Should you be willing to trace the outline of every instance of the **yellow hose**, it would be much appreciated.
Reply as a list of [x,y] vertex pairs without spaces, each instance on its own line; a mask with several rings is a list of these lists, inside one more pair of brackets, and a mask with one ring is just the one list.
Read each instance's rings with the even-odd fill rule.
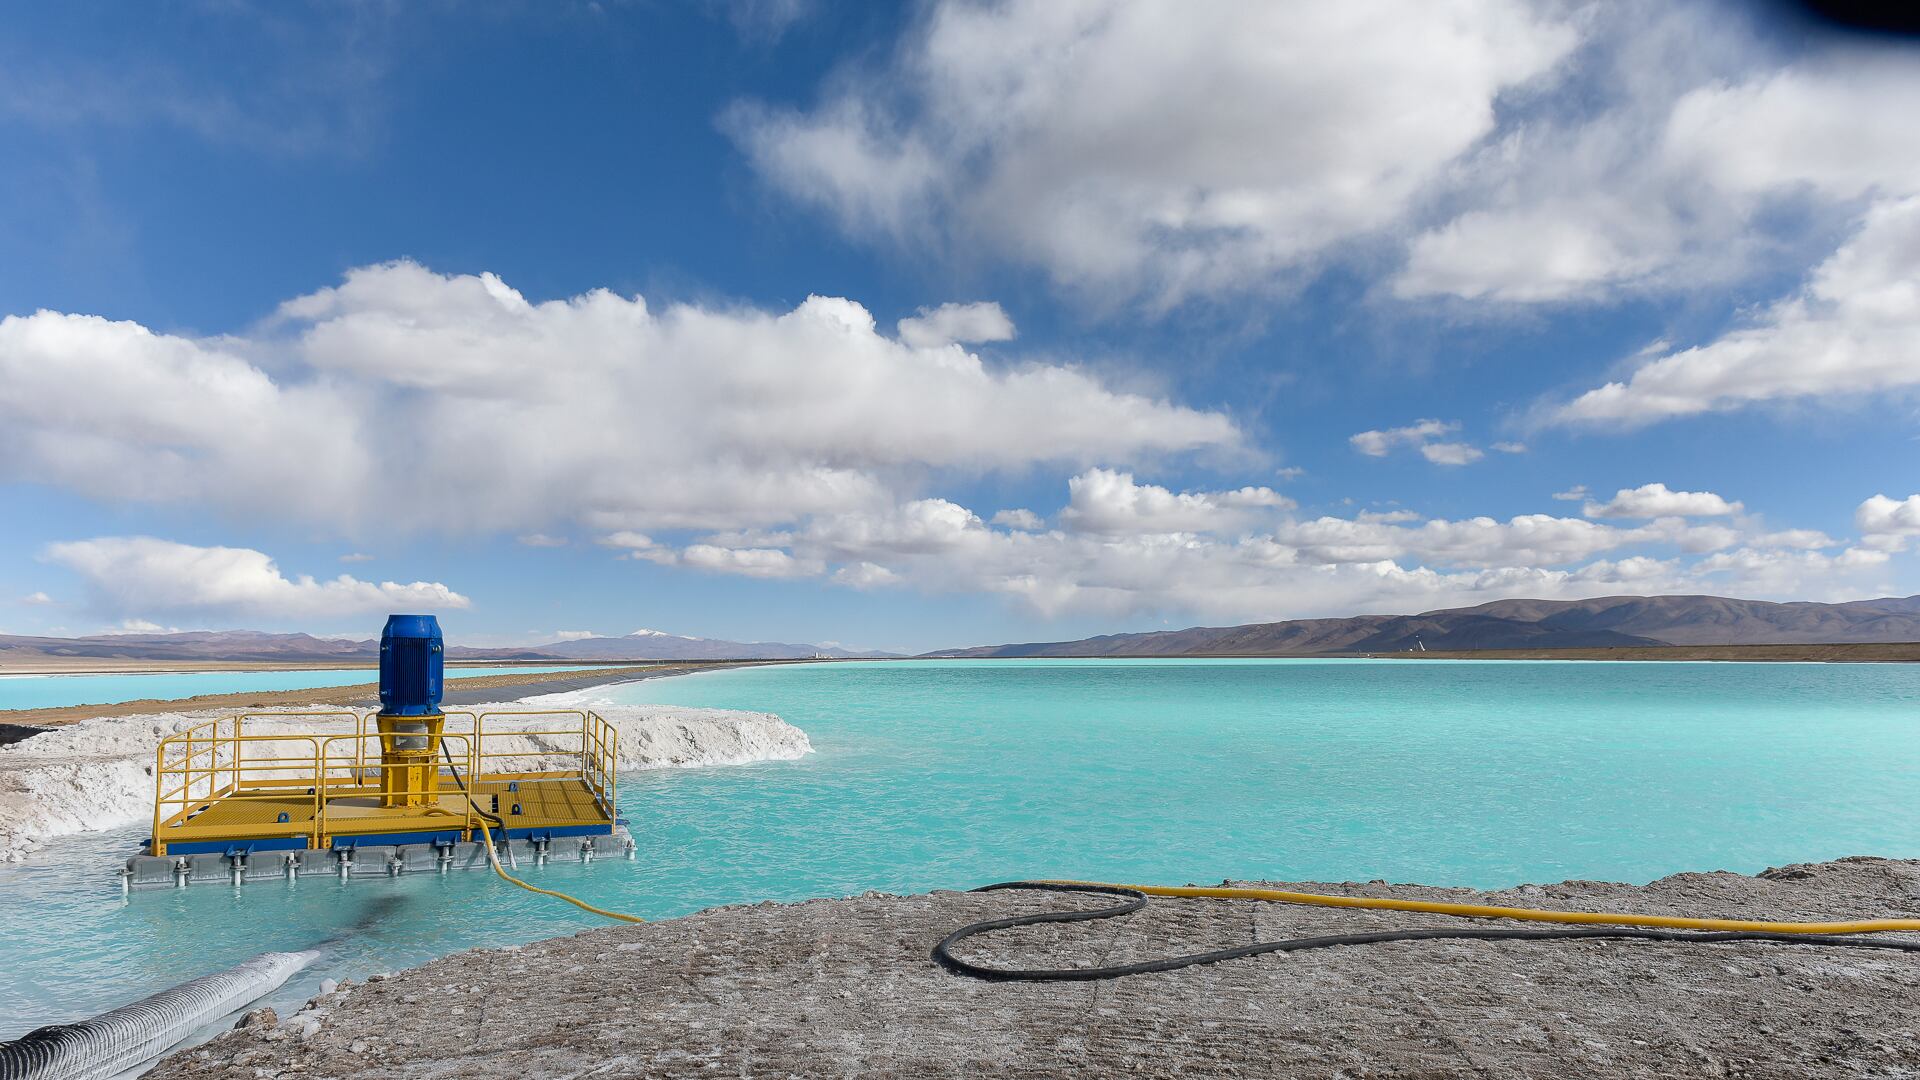
[[608,910],[592,905],[565,893],[534,886],[510,874],[502,867],[496,854],[490,830],[483,819],[477,817],[473,819],[485,837],[485,845],[490,864],[497,875],[507,881],[531,892],[557,898],[589,912],[616,920],[631,923],[644,923],[648,921],[640,917]]
[[[1802,922],[1705,918],[1623,913],[1562,911],[1489,905],[1324,894],[1272,889],[1220,887],[1179,887],[1041,878],[1047,884],[1128,889],[1151,896],[1262,901],[1339,908],[1401,911],[1469,918],[1492,918],[1574,925],[1609,925],[1708,931],[1838,935],[1890,932],[1920,932],[1920,919],[1875,919],[1846,921]],[[628,923],[645,923],[644,918],[603,909],[561,892],[537,887],[505,872],[495,852],[490,830],[483,819],[474,819],[484,836],[490,865],[499,877],[528,891],[557,898],[592,913]]]
[[1920,919],[1883,919],[1830,922],[1796,922],[1698,918],[1622,913],[1571,912],[1486,905],[1322,894],[1268,889],[1215,887],[1176,887],[1063,880],[1048,880],[1047,885],[1091,885],[1132,890],[1152,896],[1262,901],[1344,908],[1404,911],[1474,918],[1498,918],[1552,923],[1613,925],[1715,931],[1791,933],[1825,935],[1907,931],[1920,931]]

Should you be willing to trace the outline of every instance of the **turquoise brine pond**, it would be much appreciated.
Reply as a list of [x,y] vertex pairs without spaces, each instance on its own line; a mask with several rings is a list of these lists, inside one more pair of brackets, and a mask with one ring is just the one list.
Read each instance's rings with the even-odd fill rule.
[[[0,710],[54,708],[86,704],[110,704],[148,699],[171,700],[201,695],[309,689],[354,685],[378,680],[377,668],[285,671],[260,671],[26,675],[0,675]],[[528,665],[518,666],[447,667],[446,676],[452,678],[582,669],[570,666]]]
[[[1920,666],[1305,660],[842,663],[737,669],[635,683],[597,692],[616,700],[773,711],[807,731],[817,752],[800,761],[627,774],[619,798],[639,844],[639,858],[529,869],[531,880],[653,918],[719,904],[976,885],[1012,877],[1059,876],[1180,883],[1239,878],[1330,881],[1380,879],[1488,887],[1580,877],[1642,882],[1680,870],[1739,870],[1854,854],[1920,857]],[[278,996],[283,1003],[308,997],[319,979],[395,969],[469,946],[521,942],[601,924],[598,919],[478,873],[138,892],[123,901],[112,869],[140,837],[134,829],[61,841],[0,876],[0,1036],[101,1009],[269,948],[302,947],[352,923],[375,897],[400,896],[396,917],[337,950]]]

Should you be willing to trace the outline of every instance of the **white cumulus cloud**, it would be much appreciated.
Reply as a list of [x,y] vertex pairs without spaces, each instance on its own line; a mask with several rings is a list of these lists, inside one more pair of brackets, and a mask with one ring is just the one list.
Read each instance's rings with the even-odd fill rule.
[[1742,503],[1729,501],[1712,492],[1671,491],[1664,483],[1650,483],[1637,488],[1619,490],[1612,499],[1605,503],[1587,502],[1582,513],[1589,518],[1637,518],[1719,516],[1739,513],[1743,508]]
[[1365,455],[1378,457],[1385,456],[1396,446],[1408,444],[1417,445],[1458,430],[1460,426],[1457,422],[1448,422],[1435,419],[1423,419],[1405,427],[1383,430],[1371,430],[1358,433],[1350,437],[1349,441],[1355,450]]
[[1735,330],[1707,344],[1665,354],[1646,363],[1626,378],[1589,391],[1551,412],[1550,421],[1633,427],[1671,418],[1732,409],[1772,400],[1863,394],[1920,387],[1920,257],[1920,197],[1877,205],[1866,215],[1857,234],[1814,271],[1803,290],[1770,306],[1749,326]]
[[205,505],[320,524],[345,534],[394,529],[507,530],[580,523],[591,529],[737,528],[886,504],[929,469],[989,471],[1237,447],[1242,436],[1228,417],[1109,388],[1089,373],[1060,363],[994,368],[960,349],[916,349],[878,332],[868,311],[850,300],[814,297],[787,312],[677,305],[655,310],[643,299],[601,291],[536,304],[493,275],[444,275],[402,261],[350,271],[343,284],[286,302],[269,328],[252,337],[196,339],[157,333],[137,324],[48,311],[0,319],[0,475],[67,487],[95,497]]
[[758,548],[728,548],[707,544],[692,544],[681,550],[677,558],[677,564],[697,569],[725,572],[760,578],[814,577],[823,571],[823,564],[797,559],[784,550]]
[[857,589],[871,589],[897,583],[901,578],[896,572],[886,567],[875,563],[863,561],[838,568],[832,576],[835,583]]
[[1904,550],[1910,539],[1920,535],[1920,495],[1913,495],[1899,501],[1882,494],[1876,494],[1863,502],[1856,510],[1855,521],[1867,545],[1876,549],[1892,551]]
[[1261,511],[1292,509],[1294,501],[1265,487],[1246,487],[1232,491],[1175,493],[1161,486],[1138,484],[1130,473],[1095,468],[1068,480],[1069,502],[1060,514],[1062,523],[1075,530],[1094,533],[1121,534],[1228,531],[1256,518]]
[[811,111],[744,105],[728,125],[769,184],[827,211],[853,234],[915,244],[962,240],[1041,268],[1066,287],[1114,296],[1143,294],[1167,304],[1195,294],[1253,289],[1341,244],[1394,223],[1429,182],[1494,128],[1496,97],[1551,68],[1575,43],[1569,23],[1520,0],[1445,0],[1408,6],[1372,0],[1320,5],[1243,0],[1192,5],[1130,4],[1104,0],[943,1],[935,3],[884,69],[847,76]]
[[[1042,531],[985,520],[953,500],[923,499],[884,509],[821,515],[781,533],[714,534],[700,543],[741,552],[737,565],[714,556],[707,569],[754,575],[767,550],[781,552],[780,571],[854,588],[905,588],[925,592],[999,595],[1043,617],[1073,614],[1112,617],[1157,614],[1244,621],[1375,611],[1402,612],[1473,603],[1513,595],[1568,598],[1630,592],[1723,592],[1737,595],[1848,598],[1874,594],[1886,554],[1862,542],[1849,547],[1814,530],[1757,531],[1757,520],[1733,516],[1740,506],[1708,493],[1673,492],[1655,485],[1624,491],[1616,502],[1646,519],[1630,526],[1548,514],[1430,520],[1408,509],[1301,518],[1264,488],[1229,492],[1175,492],[1116,470],[1093,469],[1072,478],[1057,529]],[[685,553],[641,535],[607,539],[636,550],[638,557],[679,564]],[[1878,526],[1884,516],[1874,502],[1863,521]],[[1688,514],[1730,519],[1700,522]]]
[[1805,550],[1816,550],[1839,546],[1839,541],[1821,531],[1812,529],[1789,529],[1764,534],[1751,538],[1751,544],[1758,548]]
[[1443,465],[1457,466],[1469,464],[1484,457],[1484,452],[1469,444],[1457,442],[1434,442],[1423,444],[1418,448],[1423,457],[1430,462]]
[[897,325],[899,337],[904,343],[917,348],[936,348],[957,343],[986,343],[1012,340],[1015,335],[1014,325],[999,304],[991,302],[949,303],[932,309],[922,309],[918,315],[900,320]]
[[84,580],[95,605],[108,611],[260,617],[289,620],[354,616],[410,609],[440,611],[470,607],[470,599],[437,582],[368,582],[344,574],[324,581],[305,574],[288,578],[269,555],[253,549],[197,546],[140,536],[124,536],[52,543],[46,549],[46,558],[75,572]]
[[1036,531],[1045,528],[1045,521],[1041,516],[1026,508],[1014,508],[1000,511],[994,514],[991,520],[993,524],[1028,531]]
[[147,619],[135,618],[125,618],[113,627],[101,631],[102,636],[174,634],[183,632],[180,627],[165,626]]
[[[1421,419],[1410,425],[1392,429],[1363,431],[1350,436],[1349,443],[1358,453],[1382,458],[1401,446],[1413,447],[1430,463],[1451,466],[1464,466],[1485,457],[1484,451],[1468,443],[1453,440],[1441,441],[1446,436],[1458,431],[1461,425],[1457,422],[1434,419]],[[1512,449],[1520,444],[1505,443],[1499,445],[1508,452],[1520,452]]]
[[[685,567],[697,570],[768,579],[813,577],[825,571],[825,563],[816,560],[795,558],[788,550],[770,547],[738,547],[708,542],[694,543],[681,547],[657,542],[647,535],[622,530],[603,538],[601,542],[608,546],[623,549],[625,557],[667,566]],[[649,631],[635,631],[643,635]]]
[[1592,303],[1640,293],[1699,290],[1778,270],[1791,251],[1857,211],[1856,201],[1920,193],[1920,148],[1910,136],[1911,118],[1920,108],[1920,76],[1907,55],[1816,40],[1789,54],[1774,47],[1754,10],[1623,0],[1584,9],[1582,46],[1546,80],[1551,106],[1526,111],[1457,162],[1448,179],[1450,215],[1420,231],[1391,287],[1401,297],[1445,296],[1499,304]]
[[1445,297],[1483,314],[1522,304],[1600,304],[1638,296],[1723,297],[1727,288],[1791,272],[1804,272],[1803,283],[1712,340],[1685,348],[1662,342],[1624,360],[1630,372],[1567,400],[1542,401],[1535,415],[1544,423],[1630,428],[1677,418],[1791,400],[1857,400],[1920,389],[1920,299],[1911,283],[1920,275],[1920,141],[1911,137],[1913,116],[1920,113],[1920,69],[1902,52],[1817,36],[1784,53],[1751,9],[1627,1],[1586,7],[1581,47],[1540,84],[1542,107],[1515,112],[1512,122],[1459,159],[1433,200],[1445,213],[1418,229],[1390,291],[1404,299]]

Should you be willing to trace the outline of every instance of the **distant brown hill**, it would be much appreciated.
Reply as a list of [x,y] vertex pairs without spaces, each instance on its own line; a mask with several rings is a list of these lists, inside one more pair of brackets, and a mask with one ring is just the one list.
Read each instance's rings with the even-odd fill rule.
[[[194,661],[319,663],[330,662],[375,664],[378,656],[378,641],[322,638],[302,633],[272,633],[240,630],[144,634],[119,634],[69,638],[0,635],[0,665],[24,666],[47,657],[161,662]],[[453,645],[447,647],[446,656],[454,660],[592,661],[597,660],[776,659],[889,655],[808,644],[730,641],[686,637],[654,631],[640,631],[624,637],[571,640],[531,647],[487,649]]]
[[577,659],[610,660],[652,659],[667,660],[788,659],[873,657],[895,655],[870,651],[852,651],[834,646],[777,642],[741,642],[690,637],[653,630],[640,630],[618,638],[598,637],[566,641],[540,646],[542,654]]
[[[318,637],[302,633],[273,633],[239,630],[144,634],[115,634],[72,638],[0,635],[0,662],[27,662],[44,657],[161,661],[325,662],[330,661],[376,663],[379,644],[374,640],[353,641]],[[446,649],[450,659],[554,659],[535,649],[479,649],[457,646]]]
[[1640,647],[1675,645],[1839,644],[1920,641],[1920,596],[1827,604],[1806,602],[1778,603],[1700,595],[1619,596],[1573,601],[1517,599],[1411,615],[1371,615],[1101,636],[1074,641],[1013,644],[944,651],[928,655],[966,657],[1253,655],[1398,652],[1412,650],[1455,651]]

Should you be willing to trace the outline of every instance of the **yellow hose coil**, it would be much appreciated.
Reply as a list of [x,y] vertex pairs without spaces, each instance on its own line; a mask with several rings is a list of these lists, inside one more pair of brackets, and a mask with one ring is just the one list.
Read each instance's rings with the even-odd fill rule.
[[1091,885],[1132,890],[1152,896],[1262,901],[1330,907],[1417,912],[1469,918],[1495,918],[1577,925],[1613,925],[1713,931],[1789,933],[1823,935],[1910,931],[1920,932],[1920,919],[1880,919],[1830,922],[1793,922],[1681,917],[1623,913],[1573,912],[1473,904],[1335,895],[1266,889],[1217,887],[1175,887],[1049,879],[1048,885]]

